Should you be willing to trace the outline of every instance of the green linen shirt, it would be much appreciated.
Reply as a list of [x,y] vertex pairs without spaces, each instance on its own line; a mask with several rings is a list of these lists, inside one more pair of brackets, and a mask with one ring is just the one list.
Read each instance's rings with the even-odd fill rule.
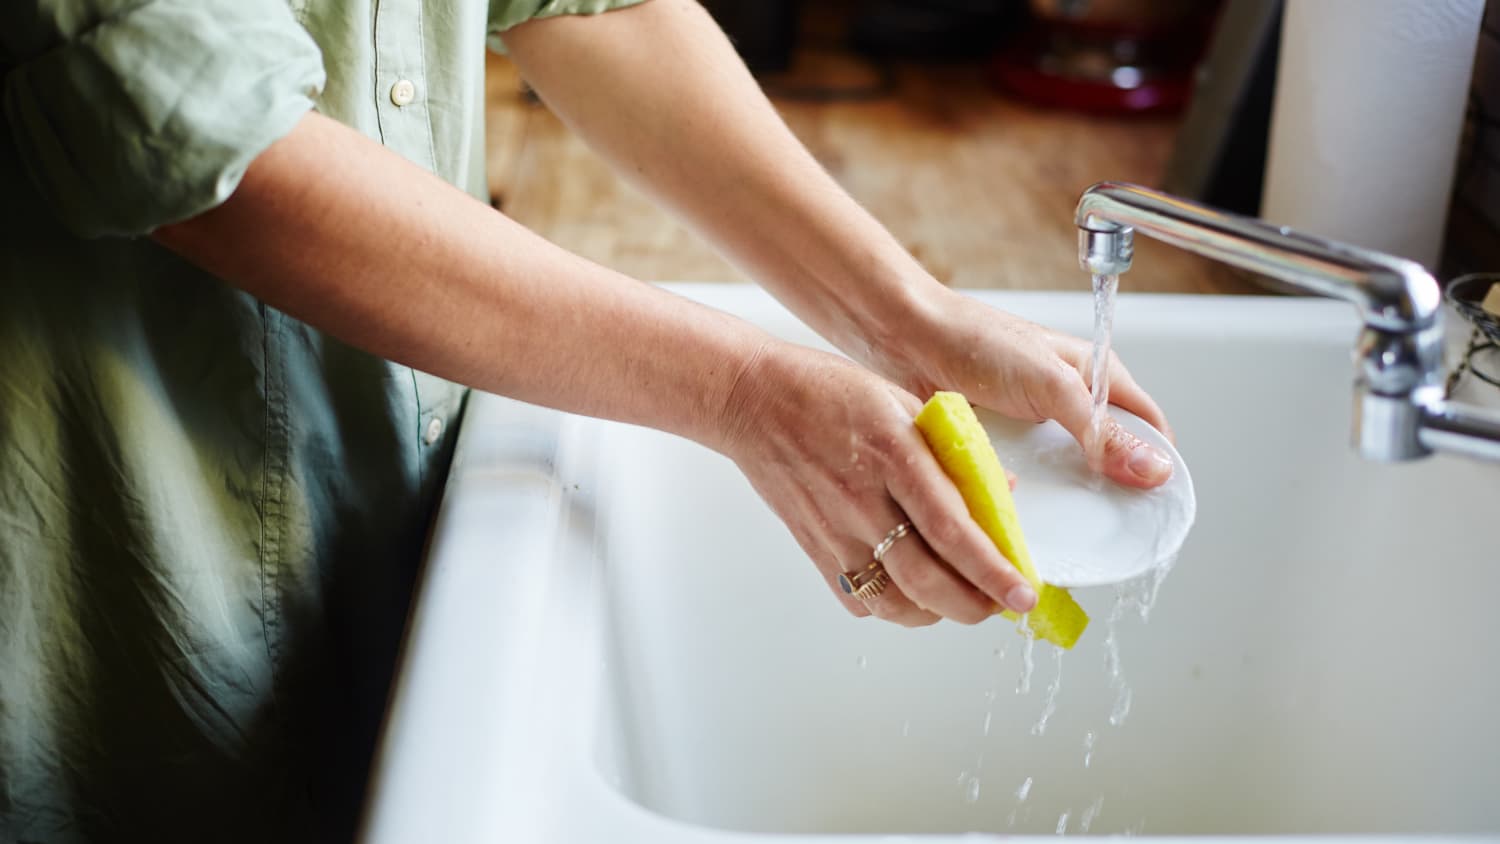
[[0,841],[338,841],[352,837],[426,529],[443,479],[464,401],[462,388],[346,346],[185,263],[142,234],[213,207],[231,195],[249,162],[314,107],[480,197],[483,191],[483,55],[486,39],[529,17],[602,11],[634,0],[19,0],[0,10],[0,590]]

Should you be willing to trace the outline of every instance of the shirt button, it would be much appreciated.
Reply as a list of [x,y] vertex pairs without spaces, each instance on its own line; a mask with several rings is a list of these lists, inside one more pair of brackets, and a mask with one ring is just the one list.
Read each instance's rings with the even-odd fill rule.
[[392,87],[390,93],[390,99],[397,107],[403,107],[409,104],[416,98],[416,86],[412,81],[405,79],[400,79]]
[[430,446],[436,443],[441,437],[443,430],[443,421],[439,418],[433,417],[428,422],[425,428],[423,439],[424,443]]

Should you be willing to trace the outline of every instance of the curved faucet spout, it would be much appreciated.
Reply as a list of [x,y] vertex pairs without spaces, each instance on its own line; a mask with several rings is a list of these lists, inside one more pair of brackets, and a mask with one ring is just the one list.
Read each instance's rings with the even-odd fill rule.
[[1096,275],[1117,275],[1128,270],[1133,260],[1133,238],[1136,231],[1194,253],[1278,279],[1304,291],[1353,303],[1366,323],[1355,348],[1353,442],[1362,455],[1382,462],[1427,456],[1435,448],[1500,460],[1500,415],[1445,402],[1442,388],[1443,350],[1440,289],[1432,275],[1417,262],[1307,235],[1135,185],[1105,182],[1087,189],[1078,203],[1075,220],[1079,230],[1079,265]]
[[1308,292],[1353,303],[1369,326],[1387,331],[1411,332],[1436,324],[1442,297],[1433,275],[1416,262],[1296,232],[1135,185],[1104,182],[1087,189],[1078,203],[1075,220],[1080,230],[1080,261],[1086,269],[1121,272],[1130,267],[1129,231],[1135,231],[1192,252],[1277,279]]

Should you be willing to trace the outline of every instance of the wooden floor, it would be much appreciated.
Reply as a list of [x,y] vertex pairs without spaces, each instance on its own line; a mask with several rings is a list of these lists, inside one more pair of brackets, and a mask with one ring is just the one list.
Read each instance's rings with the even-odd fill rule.
[[[890,95],[863,102],[820,102],[774,97],[783,118],[829,171],[942,281],[961,288],[1088,289],[1089,281],[1077,268],[1073,207],[1082,189],[1104,179],[1156,184],[1169,157],[1176,125],[1171,119],[1101,119],[1035,108],[1003,98],[987,86],[978,67],[897,67]],[[492,200],[508,215],[565,248],[643,280],[737,281],[744,278],[673,219],[614,176],[557,118],[523,94],[522,81],[508,60],[492,54],[488,69],[488,168]],[[1139,243],[1135,267],[1122,285],[1128,291],[1235,293],[1259,291],[1232,271],[1150,241]],[[802,81],[843,78],[867,71],[855,57],[833,55],[800,59],[797,75]]]

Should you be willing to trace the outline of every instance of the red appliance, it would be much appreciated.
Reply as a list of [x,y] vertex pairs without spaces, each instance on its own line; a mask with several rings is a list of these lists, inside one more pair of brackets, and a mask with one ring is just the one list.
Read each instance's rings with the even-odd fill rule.
[[1034,103],[1098,113],[1160,113],[1181,110],[1191,90],[1193,70],[1203,54],[1219,4],[1216,0],[1029,0],[1032,21],[992,62],[993,81],[1009,94]]

